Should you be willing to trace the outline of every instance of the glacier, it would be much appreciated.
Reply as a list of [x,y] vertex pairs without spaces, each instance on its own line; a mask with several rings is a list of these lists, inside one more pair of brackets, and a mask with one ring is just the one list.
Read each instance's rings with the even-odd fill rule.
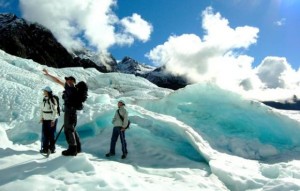
[[[55,69],[43,66],[30,60],[15,57],[0,50],[0,80],[1,84],[0,111],[0,190],[66,190],[70,189],[85,190],[224,190],[300,190],[300,141],[299,136],[300,122],[256,101],[247,99],[240,95],[223,89],[211,83],[194,84],[182,89],[175,91],[158,87],[143,78],[128,74],[114,73],[100,73],[94,69],[72,68]],[[82,111],[78,113],[77,129],[82,141],[83,152],[75,157],[65,157],[60,154],[67,146],[62,132],[57,143],[57,152],[46,159],[39,154],[41,134],[41,124],[39,124],[39,106],[42,99],[42,88],[48,84],[60,98],[64,89],[43,75],[44,67],[52,74],[62,77],[72,75],[79,81],[86,81],[89,86],[89,96]],[[129,153],[127,160],[120,160],[121,150],[118,143],[116,157],[108,159],[103,155],[108,151],[112,129],[111,120],[119,99],[125,100],[132,125],[126,133]],[[62,115],[58,122],[58,131],[63,124]]]

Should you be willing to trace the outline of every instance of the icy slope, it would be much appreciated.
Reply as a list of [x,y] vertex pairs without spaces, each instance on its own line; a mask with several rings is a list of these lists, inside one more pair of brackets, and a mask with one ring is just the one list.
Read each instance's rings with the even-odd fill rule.
[[[43,68],[33,61],[17,58],[0,51],[0,82],[2,86],[0,90],[0,137],[1,141],[0,150],[0,190],[65,190],[69,189],[84,190],[226,190],[283,190],[300,189],[299,148],[299,142],[296,138],[299,132],[299,123],[256,103],[243,99],[239,96],[223,90],[212,85],[193,85],[179,91],[172,91],[160,88],[141,78],[130,75],[113,73],[109,74],[102,74],[93,69],[84,70],[80,68],[57,69],[49,68],[50,73],[63,77],[70,75],[75,75],[78,81],[83,80],[89,84],[90,92],[84,110],[79,112],[78,131],[82,140],[84,152],[75,157],[64,157],[59,154],[67,146],[63,135],[59,137],[57,152],[46,159],[38,153],[40,142],[39,105],[42,98],[42,88],[47,84],[61,96],[63,89],[46,78],[41,72]],[[116,157],[107,160],[104,156],[108,149],[112,130],[111,119],[119,99],[126,100],[132,124],[132,128],[126,132],[129,154],[126,160],[120,160],[121,151],[118,147]],[[267,163],[242,158],[238,156],[261,159]],[[58,129],[62,124],[62,116],[59,120]]]

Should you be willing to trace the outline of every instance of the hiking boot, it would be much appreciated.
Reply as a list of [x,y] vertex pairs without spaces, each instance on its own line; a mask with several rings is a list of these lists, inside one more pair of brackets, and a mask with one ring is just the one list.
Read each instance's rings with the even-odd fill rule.
[[48,152],[48,150],[47,149],[44,149],[40,150],[40,153],[45,154],[49,153]]
[[52,154],[56,152],[54,149],[52,149],[50,150]]
[[77,146],[77,153],[81,153],[82,151],[80,146]]
[[113,153],[107,153],[105,156],[108,157],[116,155]]
[[67,156],[76,156],[77,154],[77,150],[76,146],[68,146],[70,147],[66,150],[62,151],[62,155]]
[[127,153],[126,153],[122,155],[121,158],[121,159],[125,159],[127,157]]

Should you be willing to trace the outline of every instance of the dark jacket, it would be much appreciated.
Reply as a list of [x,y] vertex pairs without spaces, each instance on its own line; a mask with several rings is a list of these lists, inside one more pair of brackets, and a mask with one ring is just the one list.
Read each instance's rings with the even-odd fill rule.
[[66,84],[65,85],[65,91],[63,93],[62,99],[63,97],[65,107],[72,108],[70,107],[74,107],[76,99],[76,93],[77,91],[74,85],[73,87]]

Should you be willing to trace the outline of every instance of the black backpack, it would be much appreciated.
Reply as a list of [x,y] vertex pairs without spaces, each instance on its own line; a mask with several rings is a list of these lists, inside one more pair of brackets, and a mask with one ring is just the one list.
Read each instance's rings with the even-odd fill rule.
[[[123,115],[122,117],[119,111],[119,109],[117,111],[119,116],[123,122],[124,120]],[[131,123],[129,119],[128,118],[128,123],[126,127],[124,128],[127,129],[130,127],[130,123]]]
[[[57,112],[60,117],[60,110],[59,97],[57,95],[53,95],[53,98],[56,100],[57,104]],[[54,103],[53,100],[52,103]]]
[[88,87],[86,83],[82,81],[81,81],[75,86],[77,91],[76,92],[75,98],[74,101],[74,106],[76,109],[77,110],[82,110],[83,108],[83,102],[85,102],[88,96]]

